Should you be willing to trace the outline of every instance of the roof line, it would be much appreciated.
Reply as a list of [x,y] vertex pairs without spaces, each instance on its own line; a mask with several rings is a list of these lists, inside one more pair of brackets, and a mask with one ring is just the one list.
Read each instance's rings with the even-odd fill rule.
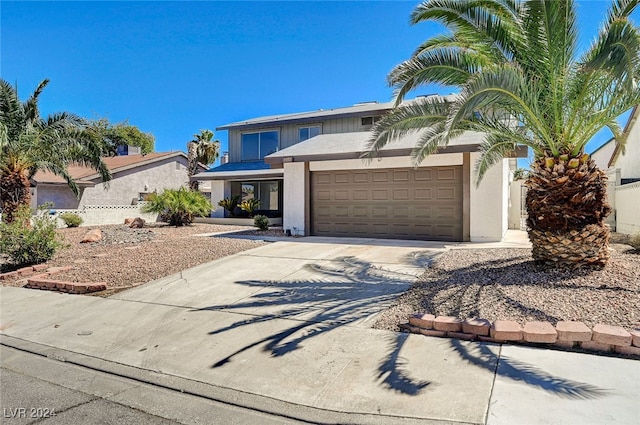
[[622,150],[622,145],[626,144],[627,139],[632,126],[638,118],[638,114],[639,108],[637,104],[633,109],[626,124],[622,134],[622,141],[617,142],[611,157],[607,165],[608,169],[613,166],[617,160]]

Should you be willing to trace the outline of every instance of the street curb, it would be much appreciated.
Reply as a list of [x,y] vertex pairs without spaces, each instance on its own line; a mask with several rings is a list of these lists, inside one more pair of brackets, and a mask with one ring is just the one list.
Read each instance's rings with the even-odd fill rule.
[[151,385],[179,393],[202,398],[240,408],[298,421],[315,424],[360,424],[383,425],[391,423],[414,425],[422,424],[431,425],[473,425],[470,423],[446,420],[378,414],[355,413],[329,410],[287,402],[266,396],[241,391],[164,373],[158,370],[143,369],[45,345],[14,337],[0,333],[0,345],[110,375]]

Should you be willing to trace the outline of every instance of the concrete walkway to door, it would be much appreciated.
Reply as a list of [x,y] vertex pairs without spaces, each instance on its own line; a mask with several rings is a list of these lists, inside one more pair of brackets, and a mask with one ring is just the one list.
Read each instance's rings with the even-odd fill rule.
[[637,362],[589,355],[441,339],[370,329],[376,314],[394,301],[445,247],[438,242],[312,239],[270,244],[190,269],[105,299],[7,287],[0,287],[2,344],[31,345],[31,350],[48,350],[46,355],[61,356],[108,372],[144,374],[146,382],[157,380],[166,386],[196,387],[201,392],[239,404],[314,423],[533,423],[609,423],[638,423],[639,366]]

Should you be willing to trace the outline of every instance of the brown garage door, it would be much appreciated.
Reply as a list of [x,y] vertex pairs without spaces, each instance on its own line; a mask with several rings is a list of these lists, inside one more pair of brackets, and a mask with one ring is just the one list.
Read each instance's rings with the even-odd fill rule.
[[312,234],[320,236],[338,236],[457,241],[462,240],[463,214],[462,202],[463,182],[461,166],[347,171],[317,171],[311,173],[311,212]]

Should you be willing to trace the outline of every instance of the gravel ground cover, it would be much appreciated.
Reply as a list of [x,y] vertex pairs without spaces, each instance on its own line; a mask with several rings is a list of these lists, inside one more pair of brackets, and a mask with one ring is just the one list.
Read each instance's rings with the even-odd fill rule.
[[640,326],[640,255],[627,245],[613,244],[610,263],[603,269],[587,271],[557,270],[546,269],[534,263],[529,249],[468,249],[450,250],[439,256],[435,262],[406,293],[400,296],[393,306],[381,314],[374,326],[375,328],[399,331],[399,324],[406,323],[411,314],[420,312],[464,318],[479,317],[491,320],[514,320],[522,323],[534,320],[545,320],[554,324],[558,321],[574,320],[581,321],[590,326],[599,323],[622,326],[629,329]]
[[[610,263],[604,269],[591,271],[551,270],[535,265],[528,249],[455,249],[443,253],[406,293],[402,294],[391,307],[380,315],[374,328],[397,331],[412,313],[420,312],[461,317],[481,317],[491,320],[516,320],[522,324],[529,320],[547,320],[553,323],[562,320],[580,320],[591,326],[600,323],[623,326],[627,328],[640,327],[640,254],[626,244],[613,243]],[[199,223],[179,228],[154,223],[142,229],[132,229],[125,225],[101,226],[103,241],[81,244],[80,240],[92,227],[57,229],[68,245],[46,264],[53,266],[74,266],[73,270],[56,275],[56,278],[78,282],[105,281],[109,288],[104,295],[170,275],[197,265],[260,246],[266,242],[221,236],[207,237],[197,235],[234,231],[234,235],[267,236],[284,236],[283,229],[276,227],[264,232],[251,227],[204,224]],[[24,281],[6,281],[2,284],[24,285]]]
[[[62,236],[68,246],[62,249],[47,264],[51,266],[73,266],[73,270],[57,274],[53,278],[77,282],[107,282],[108,290],[131,287],[179,272],[188,268],[263,245],[265,242],[233,238],[196,236],[203,234],[250,229],[244,226],[233,226],[205,224],[199,223],[184,227],[176,227],[154,224],[141,229],[132,229],[125,225],[99,226],[103,234],[103,239],[95,243],[80,243],[83,236],[94,227],[65,228],[57,230]],[[2,284],[24,285],[24,281],[7,281]]]

